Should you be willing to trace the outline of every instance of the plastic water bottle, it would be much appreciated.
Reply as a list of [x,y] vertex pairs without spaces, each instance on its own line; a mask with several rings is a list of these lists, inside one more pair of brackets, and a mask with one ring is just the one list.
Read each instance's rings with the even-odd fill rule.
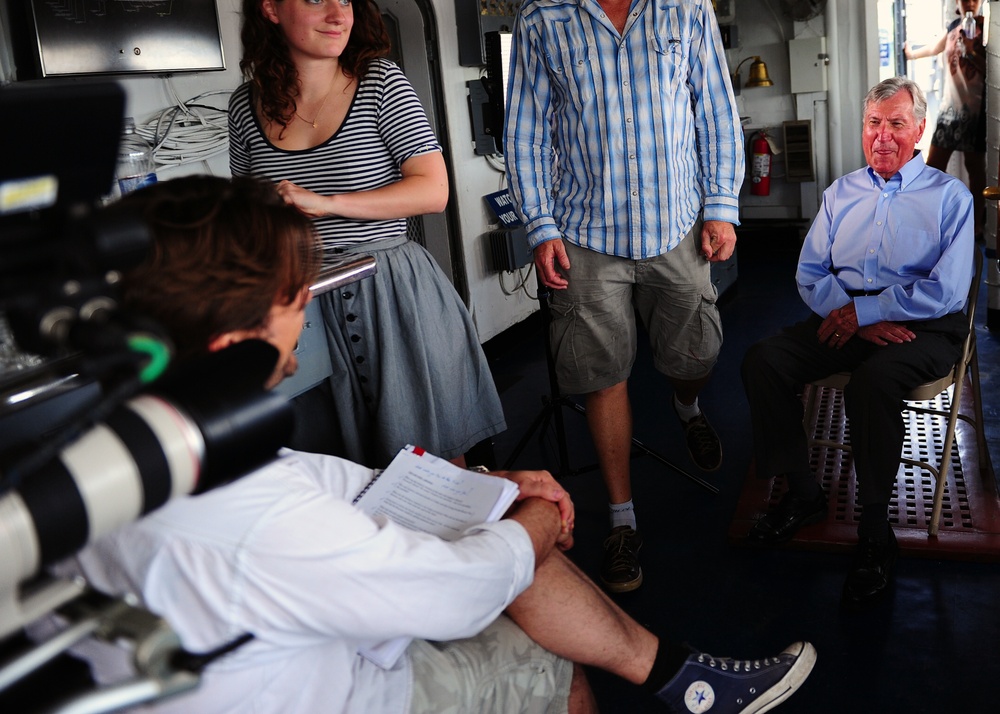
[[117,184],[122,196],[157,181],[152,146],[136,132],[135,123],[133,117],[126,117],[123,136],[119,148],[116,172]]
[[973,12],[969,11],[965,15],[962,21],[961,28],[964,35],[967,39],[974,39],[978,34],[978,27]]

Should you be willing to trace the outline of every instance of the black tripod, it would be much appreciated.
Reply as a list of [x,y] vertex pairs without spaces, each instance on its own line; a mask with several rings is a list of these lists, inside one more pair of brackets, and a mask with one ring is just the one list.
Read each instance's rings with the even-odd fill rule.
[[[551,319],[549,304],[550,289],[536,276],[538,297],[545,335],[545,353],[549,383],[549,394],[542,397],[542,409],[517,444],[504,465],[504,469],[510,469],[533,435],[538,432],[539,436],[543,435],[550,419],[554,421],[559,459],[559,471],[554,474],[557,478],[583,473],[598,468],[597,463],[574,469],[570,469],[562,407],[566,407],[579,414],[586,416],[585,408],[560,393],[549,338],[549,326]],[[720,492],[717,487],[701,478],[691,474],[677,466],[633,437],[631,441],[634,448],[643,454],[650,456],[713,493]],[[632,457],[637,455],[634,451]]]

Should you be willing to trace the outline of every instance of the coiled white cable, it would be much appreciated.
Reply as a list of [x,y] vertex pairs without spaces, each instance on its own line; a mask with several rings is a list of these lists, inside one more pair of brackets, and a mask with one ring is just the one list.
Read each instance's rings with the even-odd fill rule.
[[211,96],[222,95],[228,98],[231,90],[216,90],[203,93],[184,101],[179,99],[168,81],[167,87],[177,104],[164,109],[153,119],[142,125],[137,125],[136,132],[154,146],[154,155],[157,168],[171,167],[200,162],[227,151],[229,144],[227,110],[204,104],[198,103]]

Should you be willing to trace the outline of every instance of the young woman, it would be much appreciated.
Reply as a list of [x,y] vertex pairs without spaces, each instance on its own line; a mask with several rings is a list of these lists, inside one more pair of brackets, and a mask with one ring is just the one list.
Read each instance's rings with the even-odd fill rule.
[[[953,152],[962,152],[974,203],[976,237],[981,240],[985,215],[983,193],[986,182],[985,154],[986,150],[985,76],[986,68],[986,52],[983,43],[983,19],[979,14],[982,0],[956,0],[956,17],[936,43],[914,50],[904,44],[904,55],[910,60],[943,54],[944,72],[944,89],[936,125],[926,159],[927,165],[946,171]],[[962,28],[962,19],[970,11],[976,19],[975,37],[967,36]]]
[[377,257],[375,276],[319,297],[334,369],[328,384],[297,399],[297,422],[307,424],[329,417],[329,444],[293,444],[301,448],[329,451],[373,467],[385,466],[402,446],[409,442],[461,464],[468,448],[505,428],[501,405],[471,319],[455,290],[424,248],[406,238],[406,217],[444,210],[448,196],[447,174],[441,150],[412,87],[398,67],[385,58],[390,45],[378,8],[369,0],[244,0],[241,69],[248,80],[230,99],[230,160],[233,173],[263,176],[275,181],[283,199],[313,219],[328,258],[344,252],[364,252]]

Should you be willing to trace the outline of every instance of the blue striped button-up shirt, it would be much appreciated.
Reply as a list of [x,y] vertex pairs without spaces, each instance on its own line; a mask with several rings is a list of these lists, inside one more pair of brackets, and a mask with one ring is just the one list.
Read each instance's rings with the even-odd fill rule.
[[885,321],[929,320],[963,309],[974,270],[974,220],[972,195],[961,181],[926,165],[919,153],[887,181],[866,166],[837,180],[824,193],[823,204],[804,241],[796,276],[800,295],[813,312],[823,317],[850,301],[850,295],[862,291],[879,293],[853,298],[859,325],[865,326]]
[[510,186],[533,249],[542,242],[562,237],[588,249],[634,259],[653,257],[677,246],[703,211],[704,219],[738,223],[738,195],[744,176],[743,136],[714,13],[709,0],[634,0],[621,35],[596,0],[529,0],[522,5],[515,24],[507,102],[505,150]]

